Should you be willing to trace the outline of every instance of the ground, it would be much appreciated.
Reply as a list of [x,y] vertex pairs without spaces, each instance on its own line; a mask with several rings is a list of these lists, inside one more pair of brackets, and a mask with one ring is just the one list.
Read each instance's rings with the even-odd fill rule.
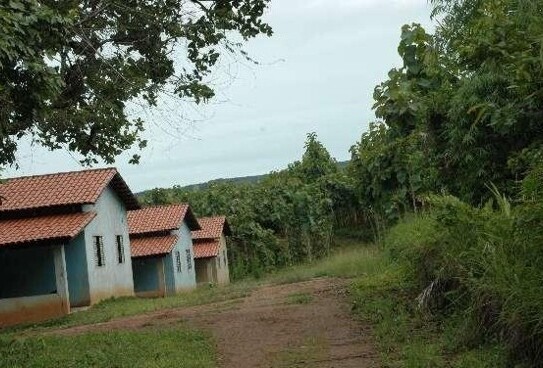
[[282,367],[353,367],[362,368],[377,367],[377,354],[373,346],[370,328],[353,319],[350,304],[346,296],[348,281],[336,278],[316,278],[308,281],[276,285],[262,285],[244,297],[197,306],[167,309],[139,315],[114,319],[107,322],[49,330],[47,334],[66,336],[126,330],[143,330],[165,327],[179,324],[208,332],[213,336],[216,343],[218,365],[223,368]]

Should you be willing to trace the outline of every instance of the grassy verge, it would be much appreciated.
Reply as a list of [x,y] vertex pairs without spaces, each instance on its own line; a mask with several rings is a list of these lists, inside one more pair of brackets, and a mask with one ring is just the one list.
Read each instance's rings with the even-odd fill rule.
[[216,366],[216,359],[211,339],[203,333],[189,329],[185,326],[170,326],[162,329],[146,329],[134,331],[118,331],[103,333],[91,333],[74,336],[51,336],[11,339],[0,337],[0,366],[16,368],[37,367],[75,367],[79,368],[92,367],[110,367],[121,368],[144,367],[172,367],[176,366],[189,368],[210,368]]
[[292,283],[311,279],[317,277],[333,277],[348,278],[361,277],[380,272],[384,264],[379,251],[376,247],[361,244],[344,247],[336,250],[333,255],[317,262],[308,264],[295,266],[283,269],[267,277],[265,281],[278,284]]
[[463,321],[454,316],[443,316],[431,317],[420,311],[411,284],[405,280],[403,271],[393,263],[389,263],[384,272],[357,279],[351,284],[351,295],[353,302],[353,311],[361,320],[374,326],[374,335],[383,367],[426,367],[430,368],[449,367],[462,368],[505,367],[505,358],[503,350],[499,345],[473,346],[469,348],[460,348],[457,343],[456,332]]
[[[349,291],[353,312],[360,320],[373,326],[374,336],[383,367],[432,367],[475,368],[506,367],[504,347],[497,343],[476,344],[466,347],[458,343],[457,332],[466,322],[461,315],[442,315],[432,316],[419,310],[417,299],[418,294],[411,278],[412,274],[392,261],[384,252],[376,246],[352,245],[335,252],[333,256],[315,263],[286,269],[269,276],[268,281],[276,283],[288,283],[302,281],[317,277],[339,277],[352,279]],[[302,296],[292,295],[292,301],[302,303]],[[296,358],[296,354],[287,354],[282,358],[292,357]]]
[[123,298],[107,300],[86,310],[72,314],[62,318],[35,325],[21,326],[0,331],[0,367],[114,367],[118,368],[147,367],[196,367],[201,368],[216,367],[214,342],[211,336],[189,328],[181,323],[159,329],[150,327],[136,330],[114,331],[103,333],[85,333],[75,336],[45,336],[39,333],[50,329],[102,322],[124,316],[134,315],[163,309],[196,305],[214,302],[233,301],[247,295],[258,283],[249,282],[235,284],[221,288],[204,288],[172,297],[151,299]]
[[259,285],[259,281],[250,280],[233,284],[223,287],[205,287],[199,288],[193,291],[163,298],[138,298],[134,297],[116,298],[106,300],[93,306],[87,310],[78,312],[56,319],[33,325],[19,326],[1,331],[0,335],[8,333],[39,331],[51,328],[58,328],[105,322],[116,318],[129,316],[166,309],[194,306],[204,304],[216,302],[224,302],[237,299],[249,295],[252,290]]

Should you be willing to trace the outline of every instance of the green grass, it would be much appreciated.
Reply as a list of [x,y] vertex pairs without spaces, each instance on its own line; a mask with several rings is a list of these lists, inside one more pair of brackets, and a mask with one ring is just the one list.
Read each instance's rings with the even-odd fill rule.
[[193,291],[163,298],[143,298],[129,297],[108,299],[93,306],[87,310],[74,313],[60,318],[37,324],[32,325],[20,326],[5,330],[4,333],[9,332],[36,330],[42,330],[52,328],[66,327],[104,322],[117,318],[129,316],[161,310],[175,308],[192,306],[216,302],[223,302],[232,301],[249,295],[252,290],[260,284],[256,281],[248,281],[235,283],[222,287],[207,287],[199,288]]
[[[360,260],[361,267],[368,272],[361,276],[354,278],[351,284],[349,293],[352,301],[352,310],[360,320],[373,326],[373,332],[380,358],[382,367],[433,368],[447,367],[456,368],[476,368],[505,367],[505,357],[503,347],[493,342],[487,345],[475,346],[469,348],[459,349],[454,335],[463,321],[453,316],[440,316],[432,317],[418,310],[414,282],[409,279],[410,272],[392,262],[384,252],[377,252],[369,259],[375,262],[375,267],[368,267],[368,259]],[[355,258],[353,253],[353,263]]]
[[118,331],[103,333],[91,333],[74,336],[51,336],[20,338],[15,339],[5,336],[0,339],[0,366],[13,368],[42,367],[71,367],[75,368],[96,367],[130,368],[137,367],[151,367],[155,368],[164,367],[209,368],[216,366],[216,358],[212,341],[209,336],[183,326],[170,326],[157,329],[146,329],[134,331]]
[[308,304],[312,302],[313,301],[313,297],[311,294],[307,293],[294,293],[287,296],[287,303],[290,304]]
[[281,270],[266,277],[265,281],[278,284],[284,284],[298,282],[308,280],[317,277],[333,277],[348,278],[359,277],[378,272],[383,266],[379,251],[376,247],[360,244],[359,245],[339,249],[333,252],[331,256],[312,263],[290,267]]
[[326,358],[328,347],[327,343],[324,339],[317,337],[308,337],[299,343],[298,346],[293,347],[271,354],[270,360],[271,360],[271,368],[290,368],[313,367],[316,361]]

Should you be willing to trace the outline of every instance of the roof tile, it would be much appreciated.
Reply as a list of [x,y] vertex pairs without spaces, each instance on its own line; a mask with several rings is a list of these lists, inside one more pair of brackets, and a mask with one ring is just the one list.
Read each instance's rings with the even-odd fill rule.
[[219,255],[220,245],[219,240],[211,240],[207,241],[200,241],[196,242],[193,246],[194,254],[195,259],[215,257]]
[[220,237],[225,230],[226,216],[217,216],[215,217],[207,217],[199,218],[198,221],[202,229],[203,230],[193,231],[192,234],[192,239],[215,239]]
[[6,179],[6,183],[0,184],[0,193],[4,199],[0,207],[0,212],[18,211],[25,210],[58,206],[73,205],[94,204],[107,185],[115,178],[115,187],[129,208],[139,208],[137,201],[124,182],[115,168],[107,168],[40,175]]
[[178,236],[172,235],[168,235],[166,236],[160,236],[146,237],[130,239],[131,254],[133,258],[156,255],[161,255],[170,253],[173,249],[178,240]]
[[0,247],[4,246],[43,241],[51,241],[55,240],[62,241],[68,240],[73,238],[82,231],[85,226],[97,215],[93,212],[55,215],[18,219],[0,220]]
[[[133,235],[173,230],[178,229],[181,223],[188,214],[192,220],[193,216],[188,204],[175,204],[177,205],[158,206],[145,208],[128,212],[128,217],[129,233]],[[193,222],[198,225],[194,218]]]

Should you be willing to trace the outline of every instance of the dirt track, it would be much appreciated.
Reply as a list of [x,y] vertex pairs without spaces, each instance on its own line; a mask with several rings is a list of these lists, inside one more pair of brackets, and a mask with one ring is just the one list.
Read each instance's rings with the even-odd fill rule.
[[217,341],[220,367],[229,368],[278,367],[351,367],[355,368],[377,367],[377,360],[369,329],[353,320],[350,315],[349,305],[345,299],[345,282],[341,280],[322,278],[293,284],[266,286],[257,289],[245,298],[194,307],[167,310],[115,320],[109,322],[92,325],[80,326],[54,331],[59,334],[75,334],[93,331],[108,331],[114,329],[139,329],[151,326],[176,323],[181,320],[192,326],[210,331]]

